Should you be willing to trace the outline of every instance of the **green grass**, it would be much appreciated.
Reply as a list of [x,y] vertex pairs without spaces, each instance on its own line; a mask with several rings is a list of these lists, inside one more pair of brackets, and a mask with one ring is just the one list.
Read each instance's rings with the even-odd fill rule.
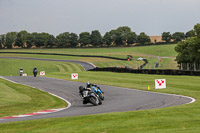
[[7,52],[32,52],[49,53],[55,53],[70,54],[87,55],[103,55],[107,56],[112,55],[118,56],[125,55],[133,53],[134,54],[149,54],[157,56],[176,56],[177,54],[174,49],[175,45],[173,44],[170,44],[166,45],[153,45],[149,46],[133,47],[115,48],[69,48],[51,49],[8,49],[4,49],[0,51],[4,52],[2,51]]
[[0,69],[0,75],[5,76],[19,76],[19,69],[22,67],[24,71],[24,73],[27,73],[29,77],[33,75],[32,71],[35,65],[38,69],[38,71],[45,71],[46,75],[47,75],[53,72],[77,72],[84,71],[83,67],[77,64],[64,62],[46,61],[31,60],[21,59],[1,59],[0,57],[0,64],[1,62]]
[[[157,92],[170,93],[184,95],[194,97],[197,101],[192,104],[169,107],[160,109],[156,109],[140,111],[135,111],[103,114],[84,116],[71,117],[36,120],[1,124],[0,129],[1,132],[46,132],[50,133],[71,132],[86,132],[90,133],[95,132],[99,133],[106,132],[106,133],[115,132],[156,132],[168,133],[169,132],[199,132],[200,128],[199,126],[200,122],[200,87],[199,80],[200,82],[200,77],[194,76],[177,76],[155,75],[131,74],[121,73],[101,72],[79,72],[79,82],[85,82],[89,80],[93,83],[102,84],[125,87],[130,88],[134,88],[143,90],[147,90],[147,86],[150,85],[152,91]],[[154,79],[165,78],[167,81],[167,89],[157,90],[153,89],[154,83]],[[49,76],[57,78],[65,79],[69,80],[71,76],[67,76],[66,77],[67,73],[55,73]]]
[[46,109],[53,109],[57,108],[66,107],[67,106],[65,102],[62,100],[56,97],[52,96],[46,92],[41,91],[37,89],[32,88],[27,86],[22,85],[13,83],[10,82],[0,78],[0,117],[14,115],[20,115],[26,113],[31,113],[35,111],[40,111]]
[[[111,48],[81,48],[83,49],[72,48],[64,49],[66,48],[58,49],[11,49],[7,50],[7,49],[0,50],[0,52],[25,52],[52,53],[70,54],[77,55],[97,55],[115,57],[122,58],[126,59],[127,55],[132,55],[133,57],[133,61],[127,62],[129,61],[119,61],[111,59],[99,58],[92,58],[94,57],[86,58],[82,57],[66,56],[61,56],[41,55],[20,54],[4,54],[0,53],[0,56],[4,56],[25,57],[43,58],[52,59],[63,59],[68,60],[66,59],[74,60],[87,61],[92,63],[99,67],[128,66],[131,68],[137,68],[145,62],[141,61],[137,61],[138,56],[139,57],[143,57],[148,59],[149,65],[144,68],[154,68],[154,63],[159,63],[162,65],[159,65],[158,69],[167,69],[171,68],[172,69],[177,68],[177,63],[174,61],[177,54],[173,48],[177,45],[173,44],[169,44],[171,45],[161,45],[143,46],[139,47]],[[166,59],[162,59],[162,62],[158,62],[161,60],[156,57],[157,56],[171,57]]]
[[[103,84],[138,89],[143,90],[147,90],[149,84],[152,92],[158,92],[183,95],[192,97],[196,99],[195,103],[159,109],[146,110],[140,111],[120,112],[94,115],[59,118],[37,120],[16,122],[0,124],[0,131],[8,133],[25,132],[42,132],[51,133],[70,132],[106,133],[124,132],[129,133],[135,132],[162,133],[175,132],[198,133],[200,130],[200,101],[199,103],[200,95],[200,83],[199,85],[200,77],[198,76],[180,76],[158,75],[133,74],[125,73],[97,72],[87,72],[76,69],[79,74],[78,82],[85,82],[89,81],[96,84]],[[173,50],[174,45],[162,45],[157,46],[142,47],[130,48],[121,48],[112,49],[98,49],[99,51],[92,49],[73,49],[60,49],[54,51],[50,49],[43,50],[47,52],[75,53],[88,53],[92,54],[96,53],[105,55],[109,53],[109,50],[116,56],[124,56],[129,53],[134,53],[139,56],[143,54],[151,54],[148,58],[153,63],[159,60],[151,55],[169,56],[173,57],[177,54]],[[45,62],[44,67],[48,70],[47,76],[61,79],[70,80],[70,75],[74,64],[67,65],[67,63],[57,62]],[[123,65],[123,62],[111,60],[94,58],[77,58],[75,59],[96,63],[102,66],[118,65]],[[160,90],[154,90],[154,79],[166,79],[168,88]],[[43,64],[39,61],[31,61],[26,64],[26,62],[21,63],[20,65],[27,66],[26,69],[31,69],[35,62],[38,65]],[[6,59],[5,64],[10,64],[16,67],[19,62],[11,63],[15,60]],[[167,59],[163,59],[162,67],[165,63],[174,62],[172,58]],[[48,58],[66,58],[59,56],[48,56]],[[2,74],[7,75],[0,70],[0,76]],[[159,54],[154,51],[162,52]],[[42,57],[41,55],[37,55],[38,57]],[[155,50],[160,47],[163,47],[157,50]],[[36,49],[32,51],[39,51]],[[1,58],[0,62],[2,62]]]

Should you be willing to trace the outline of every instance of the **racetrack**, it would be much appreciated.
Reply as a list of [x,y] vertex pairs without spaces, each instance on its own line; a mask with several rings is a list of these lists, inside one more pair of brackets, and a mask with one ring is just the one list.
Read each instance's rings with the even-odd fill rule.
[[85,105],[82,104],[82,100],[79,96],[78,92],[78,88],[80,85],[85,86],[85,83],[74,82],[51,78],[41,77],[34,77],[30,76],[26,77],[12,76],[4,76],[4,78],[14,81],[18,83],[25,84],[54,94],[63,98],[67,100],[71,103],[71,107],[67,109],[58,112],[42,115],[32,116],[28,117],[11,119],[1,120],[0,123],[6,122],[17,121],[37,119],[50,118],[61,117],[74,116],[94,114],[114,112],[130,111],[137,110],[143,110],[156,108],[160,108],[178,105],[189,103],[194,101],[192,98],[182,96],[166,94],[156,93],[131,89],[124,88],[111,86],[99,85],[105,93],[105,99],[102,105],[98,106],[94,106],[89,104]]

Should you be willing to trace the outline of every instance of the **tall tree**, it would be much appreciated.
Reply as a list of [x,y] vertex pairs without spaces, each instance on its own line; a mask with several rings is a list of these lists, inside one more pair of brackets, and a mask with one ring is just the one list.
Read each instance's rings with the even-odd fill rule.
[[113,43],[117,46],[123,45],[123,37],[118,30],[111,30],[109,33],[109,34],[111,38],[112,43]]
[[33,33],[32,36],[33,34],[33,39],[34,43],[36,46],[37,47],[44,47],[45,45],[45,48],[48,42],[49,34],[44,32],[42,33]]
[[20,31],[17,35],[17,37],[16,41],[15,46],[24,47],[25,47],[27,39],[28,33],[27,31],[23,30],[24,31]]
[[183,41],[179,42],[177,46],[175,47],[175,51],[178,52],[178,57],[177,55],[176,59],[179,64],[182,63],[193,63],[195,62],[200,63],[200,24],[196,24],[194,27],[194,35],[191,37],[190,37]]
[[102,44],[102,38],[101,33],[97,30],[95,30],[91,32],[91,44],[96,47],[97,46],[101,46]]
[[110,46],[112,42],[111,36],[109,32],[106,32],[104,36],[103,37],[103,43],[107,45],[108,46]]
[[171,41],[172,37],[172,34],[171,36],[170,32],[163,32],[162,35],[162,40],[163,40],[167,43],[169,43]]
[[26,46],[27,48],[31,48],[34,44],[34,35],[29,33],[28,33],[26,40]]
[[128,32],[127,39],[127,44],[129,45],[137,42],[137,34],[134,32],[130,32],[129,34]]
[[111,41],[111,42],[116,44],[116,42],[118,35],[117,30],[111,30],[109,33]]
[[46,47],[51,47],[56,46],[56,39],[53,35],[49,35]]
[[91,44],[91,36],[89,32],[83,32],[79,34],[79,41],[81,45],[82,46],[86,46],[87,44]]
[[70,41],[71,47],[76,47],[78,44],[78,35],[75,33],[70,33]]
[[0,35],[0,47],[3,48],[5,47],[6,37],[6,36],[7,35],[4,34]]
[[70,33],[69,32],[65,32],[60,34],[56,37],[58,43],[58,47],[70,47],[71,46],[70,39]]
[[143,44],[150,43],[150,37],[143,32],[141,32],[138,36],[137,41],[138,43]]
[[195,36],[195,34],[194,30],[189,30],[191,31],[186,32],[185,36],[186,38],[190,37]]
[[13,48],[15,42],[17,38],[17,32],[8,32],[6,35],[6,39],[5,44],[7,48]]
[[174,40],[174,42],[178,42],[183,40],[185,38],[185,34],[182,32],[175,32],[172,36],[172,37]]
[[120,45],[125,45],[127,43],[128,39],[128,37],[132,31],[130,30],[132,29],[127,26],[122,26],[117,28],[118,34],[119,35],[118,39],[122,39],[118,42],[123,43]]

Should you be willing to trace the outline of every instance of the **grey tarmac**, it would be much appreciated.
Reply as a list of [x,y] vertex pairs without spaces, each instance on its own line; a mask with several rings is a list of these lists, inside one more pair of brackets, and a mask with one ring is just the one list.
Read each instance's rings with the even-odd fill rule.
[[102,105],[94,106],[90,104],[84,105],[82,104],[82,100],[79,96],[79,89],[78,89],[80,85],[84,86],[87,84],[78,82],[63,80],[53,78],[41,77],[34,77],[30,76],[26,77],[14,76],[2,76],[5,78],[12,81],[22,84],[28,85],[59,96],[65,99],[71,103],[70,107],[64,110],[58,112],[41,115],[19,118],[0,120],[0,123],[28,120],[38,119],[51,118],[67,117],[74,116],[89,115],[94,114],[98,114],[114,112],[121,112],[128,111],[143,110],[168,107],[190,103],[195,99],[187,97],[178,95],[174,95],[158,93],[148,91],[144,91],[132,89],[103,85],[99,85],[104,92],[105,99]]

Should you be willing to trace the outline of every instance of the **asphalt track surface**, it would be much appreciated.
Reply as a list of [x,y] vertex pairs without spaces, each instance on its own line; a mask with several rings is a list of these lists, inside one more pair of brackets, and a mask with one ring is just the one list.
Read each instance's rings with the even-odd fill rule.
[[34,58],[19,57],[0,57],[0,58],[15,59],[24,59],[33,60],[48,61],[64,62],[68,62],[80,64],[86,71],[92,69],[96,67],[96,66],[91,63],[81,61],[71,60],[66,60],[52,59],[48,59]]
[[44,77],[34,77],[30,76],[26,77],[12,76],[3,76],[5,78],[18,83],[27,85],[52,93],[65,99],[71,103],[71,106],[68,108],[58,112],[42,115],[33,116],[21,118],[17,118],[11,119],[1,120],[0,123],[16,121],[31,120],[36,119],[53,118],[64,117],[96,114],[114,112],[119,112],[139,110],[144,110],[157,108],[161,108],[178,105],[189,103],[193,102],[194,99],[188,97],[175,95],[166,94],[149,92],[150,91],[144,91],[132,89],[118,87],[103,85],[99,85],[105,93],[105,99],[102,105],[94,106],[90,104],[84,105],[82,104],[82,100],[79,96],[78,92],[78,88],[80,85],[85,86],[85,83],[75,82],[57,79]]

